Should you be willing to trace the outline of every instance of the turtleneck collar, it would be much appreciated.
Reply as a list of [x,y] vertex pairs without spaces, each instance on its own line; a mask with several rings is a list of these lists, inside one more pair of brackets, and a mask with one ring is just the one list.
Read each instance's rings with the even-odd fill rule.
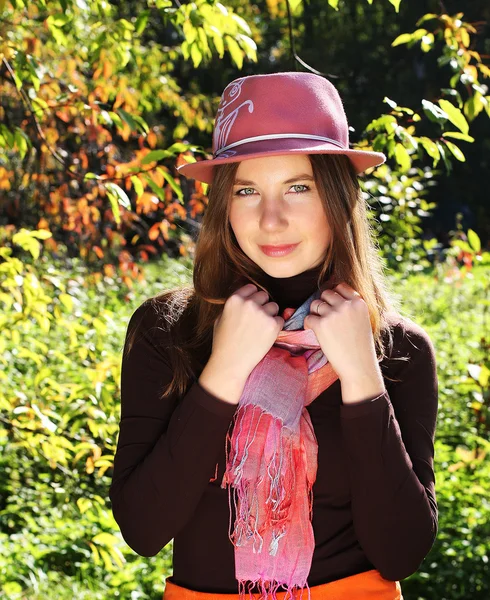
[[[271,296],[270,301],[278,302],[279,308],[279,314],[281,314],[285,308],[297,308],[309,297],[317,290],[317,279],[323,265],[312,268],[290,277],[280,278],[276,278],[268,274],[260,268],[258,277],[258,281],[265,287]],[[331,269],[325,274],[325,280],[329,278],[331,273]]]

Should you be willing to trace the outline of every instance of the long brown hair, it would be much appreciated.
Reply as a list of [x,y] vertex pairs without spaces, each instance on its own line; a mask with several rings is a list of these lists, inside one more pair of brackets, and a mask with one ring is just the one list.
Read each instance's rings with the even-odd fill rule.
[[[239,247],[229,222],[230,200],[239,162],[215,167],[213,182],[208,189],[208,201],[195,248],[193,276],[193,285],[174,288],[147,299],[159,315],[159,323],[169,335],[168,354],[174,377],[161,395],[162,400],[174,393],[181,397],[193,381],[197,379],[211,352],[214,322],[221,313],[226,299],[240,287],[250,281],[269,293],[257,280],[259,268]],[[326,253],[317,283],[319,290],[326,274],[338,283],[344,281],[361,295],[368,307],[378,361],[391,354],[393,340],[387,319],[388,312],[400,316],[400,299],[390,288],[384,273],[384,267],[369,220],[367,207],[357,175],[350,160],[345,155],[309,154],[315,180],[331,230],[331,243]],[[128,334],[125,349],[125,357],[131,351],[138,329],[137,325]]]

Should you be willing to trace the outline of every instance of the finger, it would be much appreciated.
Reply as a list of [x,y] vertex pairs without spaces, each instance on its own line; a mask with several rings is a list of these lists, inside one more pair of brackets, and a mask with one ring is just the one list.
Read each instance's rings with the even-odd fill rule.
[[310,329],[314,330],[316,324],[320,318],[320,316],[314,314],[310,314],[305,317],[303,324],[303,328],[306,330],[306,329]]
[[256,293],[258,289],[256,285],[252,283],[247,283],[249,284],[244,285],[234,292],[235,295],[238,295],[244,298],[247,298]]
[[334,290],[327,289],[329,290],[324,290],[321,294],[319,301],[321,303],[322,301],[327,303],[332,306],[336,306],[340,304],[346,300],[341,294]]
[[264,312],[272,316],[276,316],[278,314],[279,310],[279,306],[277,303],[273,302],[268,302],[263,306]]
[[333,290],[347,300],[352,300],[357,297],[361,295],[345,282],[340,282]]

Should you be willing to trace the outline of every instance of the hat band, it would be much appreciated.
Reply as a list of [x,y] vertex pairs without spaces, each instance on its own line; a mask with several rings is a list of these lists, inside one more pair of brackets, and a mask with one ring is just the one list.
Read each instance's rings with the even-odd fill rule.
[[249,137],[230,144],[218,150],[214,153],[214,157],[216,157],[220,154],[229,149],[246,143],[265,140],[292,138],[317,140],[329,142],[343,149],[343,145],[336,140],[327,137],[311,134],[289,133],[283,133],[281,134],[271,134]]

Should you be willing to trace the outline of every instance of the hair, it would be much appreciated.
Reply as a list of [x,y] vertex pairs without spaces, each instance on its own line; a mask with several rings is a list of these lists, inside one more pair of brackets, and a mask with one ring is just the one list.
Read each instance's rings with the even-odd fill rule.
[[[214,323],[221,313],[228,297],[247,282],[253,282],[258,288],[270,293],[256,280],[260,268],[240,249],[229,222],[229,210],[235,176],[239,162],[215,166],[213,180],[208,189],[208,201],[195,247],[193,277],[193,285],[177,287],[147,299],[159,315],[158,322],[169,335],[168,354],[173,377],[161,394],[161,400],[175,393],[181,398],[205,365],[199,357],[209,357],[212,346]],[[346,155],[334,154],[309,154],[315,180],[331,231],[330,241],[317,282],[318,290],[327,275],[338,283],[344,281],[359,293],[367,304],[378,361],[392,355],[393,337],[387,318],[389,313],[400,316],[400,299],[391,289],[384,273],[384,260],[380,255],[375,236],[369,221],[367,205],[353,164]],[[130,352],[139,328],[137,324],[128,334],[125,346],[125,357]],[[409,357],[401,357],[394,360],[405,360]]]

